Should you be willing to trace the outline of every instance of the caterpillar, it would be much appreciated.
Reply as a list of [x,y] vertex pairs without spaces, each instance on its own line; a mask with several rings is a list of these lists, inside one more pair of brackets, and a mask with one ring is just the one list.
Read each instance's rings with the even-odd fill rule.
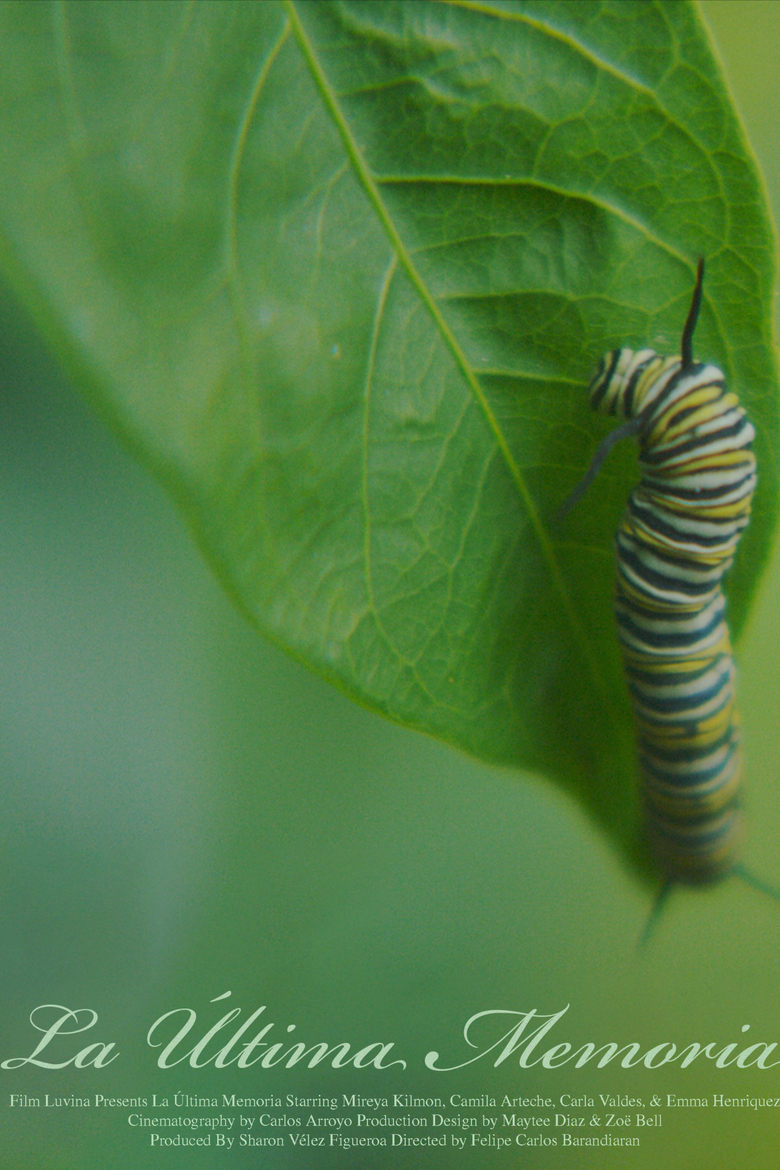
[[740,800],[743,758],[735,696],[735,671],[721,585],[749,517],[756,476],[752,425],[718,367],[693,360],[693,336],[701,303],[705,263],[700,259],[690,308],[684,325],[680,356],[664,357],[649,349],[615,349],[604,355],[588,388],[592,409],[628,420],[602,442],[585,476],[565,506],[566,511],[588,487],[612,445],[629,434],[638,438],[640,481],[630,495],[616,535],[615,614],[626,679],[634,711],[645,825],[649,846],[668,889],[674,883],[710,883],[737,869],[742,836]]

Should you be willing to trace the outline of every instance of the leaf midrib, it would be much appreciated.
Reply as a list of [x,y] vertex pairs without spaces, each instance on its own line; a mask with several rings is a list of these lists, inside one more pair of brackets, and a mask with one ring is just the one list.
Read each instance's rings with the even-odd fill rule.
[[[576,644],[602,697],[606,699],[607,689],[589,640],[579,618],[555,552],[515,458],[492,410],[484,390],[459,343],[415,265],[381,196],[376,182],[361,154],[337,99],[297,12],[295,0],[284,0],[294,33],[316,86],[341,138],[356,175],[369,198],[399,260],[428,311],[481,409],[510,474],[537,540]],[[609,711],[610,707],[605,701],[604,709]]]

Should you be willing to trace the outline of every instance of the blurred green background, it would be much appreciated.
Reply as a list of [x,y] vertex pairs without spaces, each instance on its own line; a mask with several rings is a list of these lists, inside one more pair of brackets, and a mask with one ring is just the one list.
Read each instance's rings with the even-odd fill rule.
[[[356,1167],[448,1166],[456,1155],[439,1151],[317,1151],[150,1152],[143,1136],[126,1128],[124,1113],[9,1110],[8,1093],[331,1092],[494,1093],[778,1093],[777,1073],[724,1070],[522,1072],[511,1062],[442,1077],[423,1069],[423,1054],[435,1047],[457,1058],[461,1025],[472,1012],[493,1008],[555,1010],[572,1004],[560,1040],[731,1041],[748,1022],[754,1039],[780,1038],[777,991],[780,907],[736,880],[704,893],[676,893],[646,951],[635,946],[649,909],[648,893],[634,884],[578,809],[541,780],[488,768],[360,709],[256,636],[234,611],[205,567],[170,503],[74,396],[7,294],[2,301],[1,622],[2,943],[2,1059],[30,1051],[29,1009],[47,1001],[98,1010],[96,1039],[117,1039],[123,1055],[107,1071],[3,1072],[3,1167],[289,1166]],[[150,1021],[173,1006],[199,1007],[228,988],[247,1011],[268,1003],[269,1016],[307,1040],[393,1040],[410,1063],[406,1073],[157,1071],[143,1038]],[[778,719],[780,558],[776,557],[739,653],[741,705],[749,760],[749,867],[780,884],[780,723]],[[748,1143],[752,1167],[776,1167],[780,1119],[776,1111],[667,1112],[663,1129],[643,1134],[640,1150],[466,1152],[456,1160],[473,1166],[568,1165],[732,1168]],[[775,96],[780,6],[772,0],[712,0],[702,5],[768,186],[776,217],[780,211],[780,110]]]

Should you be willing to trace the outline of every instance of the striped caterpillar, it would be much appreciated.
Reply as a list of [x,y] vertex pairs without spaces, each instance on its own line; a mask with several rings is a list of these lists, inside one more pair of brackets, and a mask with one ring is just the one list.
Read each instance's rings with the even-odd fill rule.
[[567,503],[566,510],[584,493],[614,443],[631,434],[639,441],[640,483],[632,490],[616,536],[617,571],[615,610],[626,678],[634,709],[648,842],[665,881],[662,893],[675,883],[709,883],[737,868],[743,826],[739,802],[743,764],[732,655],[721,584],[749,518],[756,476],[752,425],[718,368],[693,360],[692,340],[701,302],[704,265],[700,259],[691,306],[683,330],[680,357],[663,357],[650,350],[617,349],[605,354],[588,389],[592,408],[628,420],[603,442],[584,478]]

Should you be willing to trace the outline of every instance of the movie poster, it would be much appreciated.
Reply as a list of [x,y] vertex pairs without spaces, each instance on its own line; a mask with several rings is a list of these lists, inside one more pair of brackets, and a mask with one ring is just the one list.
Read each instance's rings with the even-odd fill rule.
[[[0,164],[3,214],[2,485],[2,1004],[0,1019],[0,1163],[9,1170],[249,1167],[258,1170],[490,1170],[598,1167],[775,1167],[780,1134],[779,889],[777,558],[771,559],[738,648],[738,702],[746,753],[744,875],[699,890],[675,889],[651,921],[658,883],[642,877],[599,819],[539,768],[495,764],[381,715],[306,668],[303,562],[289,562],[286,598],[302,636],[290,655],[252,626],[240,582],[220,583],[220,534],[205,531],[184,476],[169,476],[162,436],[193,387],[211,386],[202,431],[182,436],[182,461],[209,448],[210,427],[255,428],[250,414],[225,419],[214,406],[224,385],[206,346],[169,371],[173,392],[156,399],[154,338],[179,303],[185,339],[205,257],[181,258],[163,230],[171,205],[192,215],[194,232],[207,220],[209,157],[193,152],[180,167],[151,174],[146,143],[173,151],[201,114],[200,83],[229,96],[228,79],[246,68],[252,101],[232,157],[249,157],[265,88],[294,42],[304,46],[320,5],[291,3],[268,53],[235,55],[236,29],[276,7],[262,3],[5,3],[0,10]],[[487,132],[471,102],[494,75],[498,42],[481,40],[486,22],[506,21],[507,54],[522,81],[517,22],[621,84],[643,87],[619,53],[598,61],[599,21],[697,19],[682,3],[421,3],[337,5],[343,28],[389,22],[371,65],[382,76],[405,38],[428,36],[412,67],[425,73],[430,110],[460,111],[477,167]],[[725,0],[700,6],[775,209],[780,205],[776,79],[780,10],[764,0]],[[111,376],[90,358],[103,298],[133,299],[135,284],[162,290],[134,321],[116,318],[114,340],[125,383],[121,409],[107,405],[100,386]],[[92,287],[73,263],[70,208],[52,197],[70,177],[97,251],[132,254],[112,287]],[[576,707],[591,703],[594,737],[632,735],[598,707],[577,662],[559,723],[560,753],[575,760],[581,747]],[[584,524],[595,543],[598,508],[619,518],[632,454],[597,480],[564,521],[569,538]],[[607,431],[585,409],[586,376],[601,354],[582,357],[582,403],[567,389],[583,450],[560,465],[563,498]],[[220,263],[245,265],[249,231],[259,273],[278,243],[236,216]],[[159,197],[160,232],[139,236],[130,172]],[[376,113],[383,143],[355,142],[350,167],[393,140],[400,159],[419,146]],[[223,278],[215,261],[211,294],[198,302],[202,325],[213,305],[213,351],[219,354]],[[467,19],[479,45],[456,93],[451,66]],[[35,232],[22,233],[18,190],[50,210]],[[663,172],[635,178],[664,187],[684,180],[684,148]],[[401,359],[413,372],[436,356],[414,345],[414,318]],[[316,344],[303,311],[278,346]],[[317,533],[303,452],[300,521]],[[762,484],[775,481],[776,433],[763,439]],[[524,140],[512,110],[491,110],[519,152]],[[668,73],[648,45],[662,123]],[[59,108],[69,145],[61,152],[41,111]],[[602,554],[603,614],[611,614],[612,555]],[[173,78],[185,98],[177,131],[165,98]],[[235,112],[227,96],[212,125],[235,136]],[[327,252],[327,209],[342,176],[315,203]],[[395,110],[393,85],[371,91],[376,110]],[[348,369],[348,346],[326,337],[329,359]],[[686,74],[690,118],[697,119],[700,78]],[[41,256],[55,269],[57,297],[40,285]],[[624,808],[630,777],[615,769],[614,804]],[[427,638],[425,595],[408,655]],[[350,616],[330,594],[334,640]],[[322,68],[319,79],[333,118],[339,106]],[[409,195],[398,175],[384,174],[396,201]],[[532,678],[539,710],[557,700]],[[244,317],[243,346],[265,323]],[[281,163],[277,180],[307,205]],[[119,176],[112,218],[105,219],[106,193]],[[459,308],[443,297],[442,322],[457,321]],[[243,467],[238,496],[263,469]],[[701,337],[712,336],[706,287]],[[512,311],[499,331],[510,353]],[[280,229],[295,254],[293,218]],[[668,320],[685,317],[687,290]],[[335,306],[344,273],[331,271]],[[114,131],[132,122],[119,153]],[[326,596],[330,567],[311,596]],[[149,92],[137,91],[148,60]],[[615,639],[611,618],[597,637]],[[240,207],[240,166],[231,173]],[[308,259],[295,256],[303,286]]]

